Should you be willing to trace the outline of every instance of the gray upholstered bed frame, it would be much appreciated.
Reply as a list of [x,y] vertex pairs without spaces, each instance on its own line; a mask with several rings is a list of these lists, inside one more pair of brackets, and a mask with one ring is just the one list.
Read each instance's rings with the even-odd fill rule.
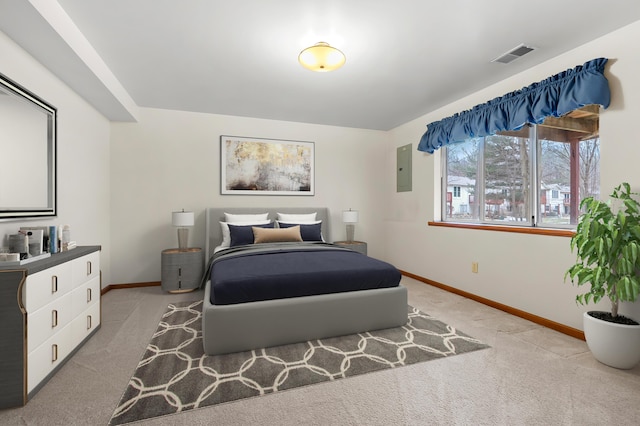
[[[399,326],[407,323],[407,289],[401,285],[397,287],[311,296],[228,305],[211,305],[210,300],[210,282],[207,278],[204,297],[202,325],[204,351],[210,355],[223,354],[355,333]],[[269,218],[274,220],[277,213],[306,213],[317,212],[317,219],[322,221],[323,236],[329,242],[329,211],[325,208],[208,208],[206,214],[207,233],[205,247],[207,262],[222,239],[219,222],[224,220],[224,213],[248,214],[269,212]]]

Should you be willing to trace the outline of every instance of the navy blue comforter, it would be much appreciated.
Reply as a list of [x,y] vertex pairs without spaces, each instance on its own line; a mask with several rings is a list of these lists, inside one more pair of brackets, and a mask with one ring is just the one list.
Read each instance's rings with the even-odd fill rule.
[[211,304],[223,305],[342,292],[399,286],[401,274],[395,267],[390,264],[348,249],[325,243],[271,243],[244,246],[223,250],[215,254],[212,260],[210,271],[211,285]]

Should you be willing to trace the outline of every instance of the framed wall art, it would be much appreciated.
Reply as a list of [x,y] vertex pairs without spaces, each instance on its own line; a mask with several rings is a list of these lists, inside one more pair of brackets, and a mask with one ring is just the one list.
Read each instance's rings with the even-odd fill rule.
[[314,179],[314,143],[310,142],[241,137],[221,135],[220,139],[221,145],[221,194],[254,195],[314,195],[315,190]]

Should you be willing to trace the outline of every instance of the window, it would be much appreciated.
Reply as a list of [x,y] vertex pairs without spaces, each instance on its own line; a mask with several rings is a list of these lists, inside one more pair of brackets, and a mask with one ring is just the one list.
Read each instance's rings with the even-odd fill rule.
[[455,198],[443,197],[443,221],[551,227],[570,227],[577,223],[579,201],[586,196],[599,196],[599,161],[598,106],[588,106],[571,112],[560,118],[548,117],[542,124],[527,126],[518,131],[501,132],[495,135],[469,139],[462,143],[452,144],[444,148],[443,181],[443,194],[453,192]]

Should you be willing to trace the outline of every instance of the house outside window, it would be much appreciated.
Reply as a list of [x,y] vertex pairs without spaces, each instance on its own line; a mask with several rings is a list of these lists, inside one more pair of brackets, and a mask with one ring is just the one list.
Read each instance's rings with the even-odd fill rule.
[[[443,193],[454,191],[454,200],[448,201],[443,197],[443,221],[569,228],[577,223],[579,201],[588,196],[599,197],[599,157],[598,106],[588,106],[571,112],[563,117],[548,117],[542,124],[527,126],[518,131],[501,132],[495,135],[469,139],[464,142],[448,145],[444,150]],[[464,209],[460,201],[466,201]],[[455,196],[458,187],[460,196]]]
[[453,189],[453,197],[459,198],[460,196],[460,187],[458,186],[454,186]]

